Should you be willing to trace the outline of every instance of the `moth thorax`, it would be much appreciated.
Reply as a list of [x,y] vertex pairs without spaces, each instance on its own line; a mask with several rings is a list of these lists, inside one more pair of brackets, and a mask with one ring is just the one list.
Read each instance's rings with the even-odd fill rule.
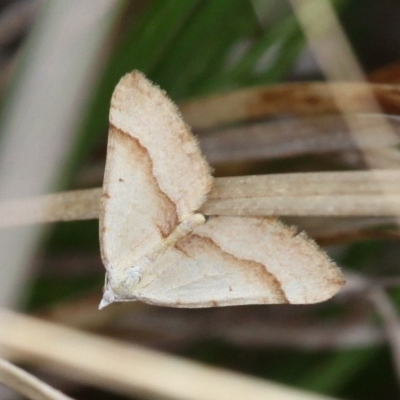
[[186,216],[183,220],[175,229],[166,240],[166,245],[172,245],[182,238],[193,232],[197,228],[205,223],[205,218],[202,214],[196,213],[198,214],[193,214]]
[[125,270],[124,273],[118,274],[113,274],[113,276],[109,277],[109,284],[116,295],[123,296],[132,295],[132,292],[137,284],[139,283],[143,275],[141,267],[133,266]]

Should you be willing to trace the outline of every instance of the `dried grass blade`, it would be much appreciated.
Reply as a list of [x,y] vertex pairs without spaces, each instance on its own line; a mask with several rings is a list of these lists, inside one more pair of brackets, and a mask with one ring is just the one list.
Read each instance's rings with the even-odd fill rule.
[[200,210],[206,215],[226,215],[249,216],[275,215],[286,216],[356,216],[387,216],[400,215],[400,195],[343,195],[339,196],[335,195],[327,195],[309,196],[305,195],[300,197],[295,196],[291,197],[283,196],[251,198],[225,199],[210,200]]
[[55,389],[22,369],[1,358],[0,359],[0,383],[10,388],[16,392],[33,400],[72,400],[72,398]]
[[368,80],[373,83],[400,83],[400,62],[395,62],[393,63],[382,67],[368,75]]
[[385,291],[382,287],[377,287],[370,290],[369,296],[377,311],[382,318],[387,337],[392,351],[393,361],[397,376],[398,384],[400,384],[400,319],[396,308]]
[[307,173],[255,176],[224,178],[216,181],[208,200],[201,210],[207,215],[249,215],[345,216],[386,216],[399,215],[400,210],[399,181],[400,173],[396,171],[375,171]]
[[[387,216],[400,215],[400,170],[372,170],[370,171],[303,173],[217,178],[207,201],[200,210],[208,215],[233,215],[250,216],[257,215],[314,216]],[[101,188],[58,193],[21,200],[0,203],[0,227],[52,222],[93,219],[98,217]]]
[[[395,148],[371,148],[363,147],[364,153],[368,153],[368,158],[369,164],[377,168],[386,169],[400,169],[400,153],[399,149]],[[389,135],[382,135],[382,141],[386,141]]]
[[[352,137],[347,125],[341,115],[327,115],[323,116],[306,117],[275,122],[260,122],[247,125],[219,130],[200,135],[199,140],[202,149],[210,163],[219,163],[237,161],[265,160],[311,154],[355,150],[359,148]],[[400,145],[400,119],[388,116],[393,129],[397,135],[389,138],[381,138],[379,129],[380,124],[375,115],[361,115],[353,115],[357,121],[360,129],[359,134],[363,136],[363,148],[376,149]]]
[[205,366],[176,357],[149,350],[136,346],[59,326],[15,313],[0,311],[0,325],[3,329],[0,338],[0,345],[3,352],[32,363],[39,362],[47,367],[91,385],[120,393],[131,395],[139,393],[176,399],[195,400],[203,400],[217,398],[221,400],[250,399],[262,399],[269,398],[291,400],[320,400],[329,398],[254,378],[212,367]]
[[277,174],[219,178],[216,179],[212,190],[208,197],[209,200],[222,199],[230,199],[260,197],[291,196],[297,196],[299,197],[309,195],[315,196],[328,195],[378,195],[382,194],[382,188],[389,194],[400,194],[400,171],[394,170],[372,170],[366,171],[326,172]]
[[18,225],[64,221],[85,220],[98,218],[100,204],[101,188],[90,189],[64,192],[18,200],[0,203],[0,226],[13,226]]
[[[50,2],[40,2],[40,15],[27,43],[21,62],[17,83],[8,99],[8,105],[3,114],[0,154],[0,189],[1,199],[5,200],[45,193],[61,178],[57,175],[61,170],[66,156],[74,141],[73,137],[80,122],[83,107],[101,69],[93,66],[99,67],[101,55],[104,51],[104,40],[118,9],[119,0],[102,0],[95,3],[74,1],[68,2],[57,0]],[[11,307],[19,299],[20,291],[28,276],[26,268],[29,264],[42,233],[42,227],[28,227],[0,234],[0,304]]]
[[[280,115],[312,115],[326,113],[336,113],[343,109],[350,113],[376,113],[377,109],[365,96],[366,88],[372,93],[383,110],[389,114],[400,115],[400,88],[395,84],[333,83],[306,82],[308,83],[290,83],[271,86],[250,88],[212,96],[186,102],[179,106],[185,120],[193,129],[202,130],[214,128],[230,123],[247,121]],[[336,102],[335,97],[341,98],[340,108]]]

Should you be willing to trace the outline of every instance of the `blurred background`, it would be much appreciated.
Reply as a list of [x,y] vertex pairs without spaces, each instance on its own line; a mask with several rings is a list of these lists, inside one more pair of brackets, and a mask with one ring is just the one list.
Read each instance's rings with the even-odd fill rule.
[[[134,69],[142,71],[180,105],[217,93],[228,93],[256,86],[273,87],[278,84],[290,92],[294,82],[326,80],[288,0],[133,0],[129,1],[113,0],[1,0],[0,5],[0,87],[2,98],[0,157],[0,197],[2,201],[69,190],[101,187],[105,161],[109,104],[112,92],[121,75]],[[398,399],[400,389],[400,330],[396,314],[400,306],[398,229],[395,219],[376,216],[369,219],[299,217],[285,219],[303,228],[322,245],[348,276],[350,284],[343,293],[323,304],[308,306],[254,306],[188,310],[164,308],[132,303],[97,311],[104,280],[104,269],[100,259],[97,220],[62,222],[0,229],[0,305],[62,324],[145,346],[224,368],[342,399]],[[302,114],[300,100],[289,95],[287,101],[293,112],[268,112],[264,117],[232,119],[230,126],[192,127],[217,176],[305,172],[361,170],[368,167],[356,146],[343,144],[350,135],[338,112]],[[396,82],[400,82],[400,4],[394,0],[331,0],[331,4],[367,78],[384,90],[391,90],[383,109],[390,118],[398,138],[400,103],[396,96]],[[51,373],[44,365],[31,369],[37,375],[77,399],[118,399],[122,395]],[[386,168],[395,169],[399,164],[396,145],[393,159],[385,159]],[[335,37],[326,43],[326,51],[335,51]],[[228,129],[240,129],[234,135],[226,134]],[[242,153],[236,152],[244,143],[249,143]],[[207,121],[208,115],[198,117]]]

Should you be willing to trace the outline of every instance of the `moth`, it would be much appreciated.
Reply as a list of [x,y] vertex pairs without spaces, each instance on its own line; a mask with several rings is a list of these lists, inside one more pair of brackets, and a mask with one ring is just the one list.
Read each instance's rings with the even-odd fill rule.
[[124,76],[116,87],[111,100],[109,137],[100,213],[100,234],[101,254],[106,270],[105,288],[100,308],[114,302],[139,300],[152,304],[175,307],[208,307],[253,304],[306,304],[324,301],[334,295],[344,283],[341,272],[322,250],[304,234],[284,225],[275,218],[223,216],[204,216],[198,212],[213,184],[210,169],[187,125],[183,121],[177,108],[161,89],[150,82],[142,73],[135,71]]

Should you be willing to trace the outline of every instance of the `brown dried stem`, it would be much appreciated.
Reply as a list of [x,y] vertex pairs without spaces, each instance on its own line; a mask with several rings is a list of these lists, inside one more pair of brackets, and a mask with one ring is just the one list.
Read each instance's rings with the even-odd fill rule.
[[[258,87],[230,92],[224,94],[214,95],[184,103],[180,107],[185,121],[194,129],[202,130],[214,128],[235,122],[242,122],[279,115],[313,115],[327,113],[336,113],[343,109],[350,113],[377,113],[376,107],[370,103],[369,98],[365,98],[366,86],[372,92],[380,106],[386,113],[400,115],[400,88],[396,85],[386,84],[336,83],[308,82],[306,83],[289,83],[263,87]],[[334,95],[341,98],[341,106],[337,106]]]
[[32,400],[72,400],[72,398],[55,389],[22,369],[14,365],[8,361],[0,358],[0,383],[10,388],[16,392]]
[[[240,127],[226,128],[200,135],[199,140],[201,148],[205,154],[208,161],[212,164],[225,162],[240,161],[267,160],[311,154],[322,154],[328,152],[333,152],[362,150],[354,140],[346,123],[340,115],[325,115],[321,116],[306,117],[273,122],[261,122],[249,124]],[[388,138],[380,136],[380,122],[376,115],[371,114],[363,115],[353,115],[359,126],[359,134],[363,136],[363,149],[380,149],[400,145],[400,118],[388,116],[392,129],[396,132],[396,136]]]
[[[80,381],[102,388],[129,395],[140,393],[148,395],[190,400],[227,399],[231,400],[247,398],[269,398],[290,400],[313,399],[327,399],[326,397],[312,394],[262,380],[227,371],[198,364],[179,358],[87,333],[81,332],[10,312],[0,311],[0,325],[3,329],[0,338],[1,350],[9,355],[34,363],[40,362],[41,367],[49,368],[69,377],[73,376]],[[81,356],[84,348],[84,357]]]
[[[372,171],[304,173],[217,178],[207,201],[200,211],[208,215],[231,215],[250,216],[271,215],[294,216],[387,216],[400,215],[400,171],[372,170]],[[39,223],[92,219],[98,218],[101,188],[67,192],[8,202],[0,203],[0,227]]]
[[381,316],[386,333],[387,339],[392,351],[393,362],[397,376],[398,382],[400,385],[400,318],[396,309],[396,308],[383,288],[378,286],[373,288],[369,293],[369,297],[374,305],[379,315]]

